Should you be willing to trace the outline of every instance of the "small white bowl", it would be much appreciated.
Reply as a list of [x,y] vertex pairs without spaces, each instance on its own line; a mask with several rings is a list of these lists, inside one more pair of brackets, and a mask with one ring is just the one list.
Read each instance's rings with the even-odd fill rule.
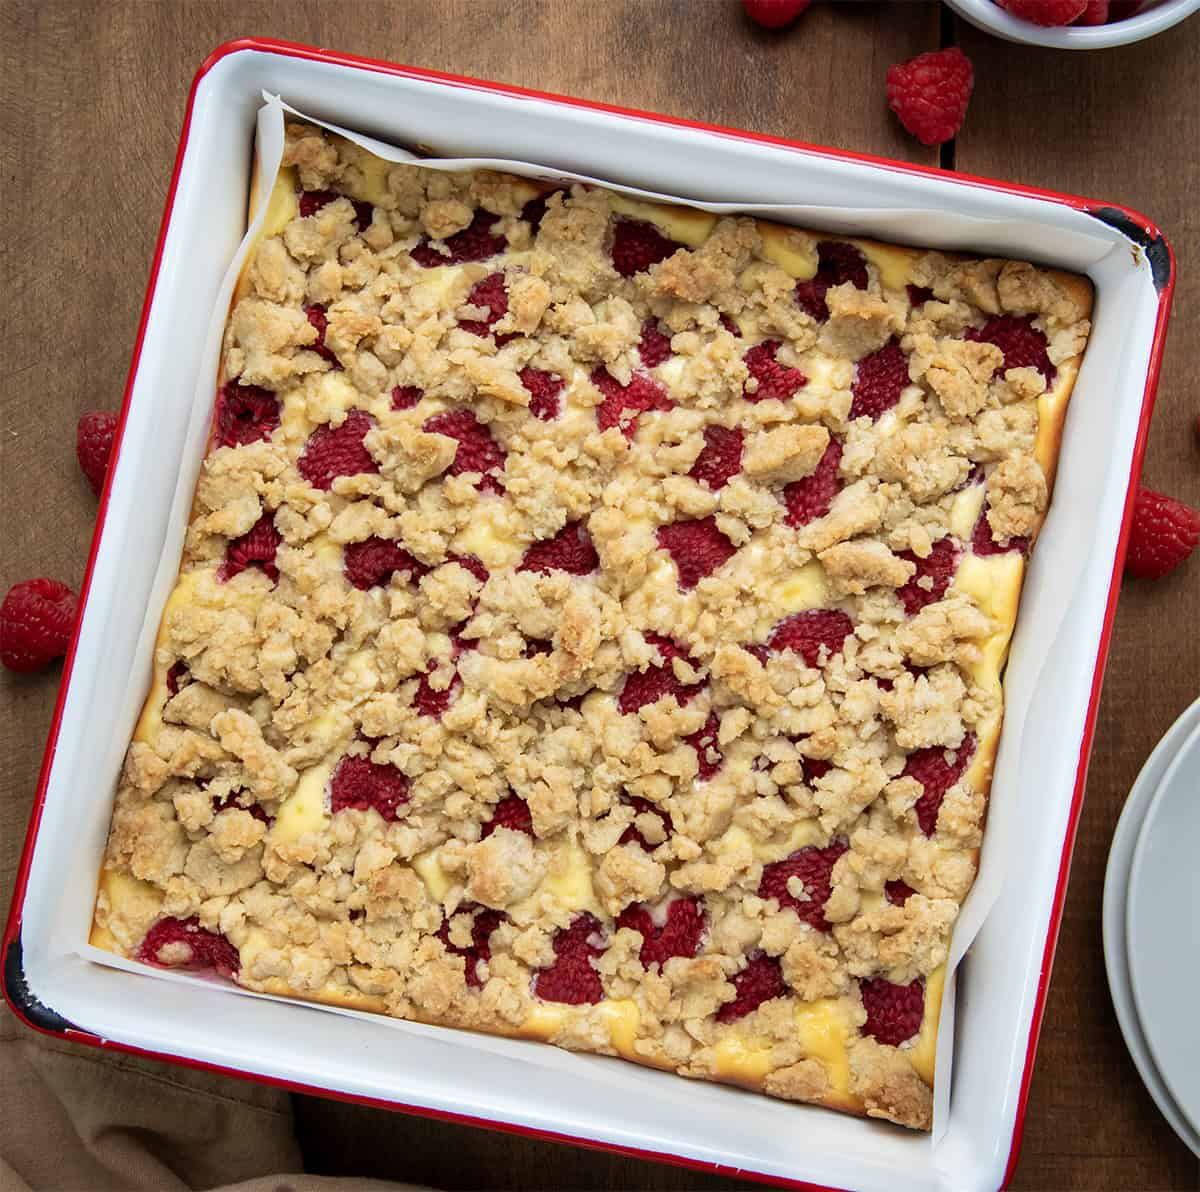
[[1064,49],[1088,50],[1129,44],[1150,37],[1178,23],[1200,8],[1200,0],[1151,0],[1144,9],[1132,17],[1111,24],[1088,26],[1043,27],[1012,15],[992,0],[946,0],[950,7],[960,16],[975,26],[1007,41]]

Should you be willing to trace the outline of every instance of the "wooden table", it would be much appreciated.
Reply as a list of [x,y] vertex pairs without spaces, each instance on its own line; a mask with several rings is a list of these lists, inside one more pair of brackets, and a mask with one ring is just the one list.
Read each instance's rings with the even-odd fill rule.
[[[1200,221],[1195,197],[1200,191],[1200,19],[1137,47],[1084,55],[1015,47],[993,41],[927,4],[817,6],[790,33],[774,37],[749,28],[732,0],[555,0],[551,3],[488,0],[220,2],[129,0],[26,3],[0,0],[5,40],[1,81],[4,311],[0,361],[0,584],[44,573],[79,583],[92,529],[94,502],[72,459],[74,421],[83,409],[116,406],[122,391],[189,81],[198,63],[216,44],[239,35],[262,34],[931,164],[940,157],[906,136],[885,110],[884,75],[888,64],[956,39],[975,62],[977,85],[964,132],[940,161],[965,171],[1119,200],[1152,215],[1172,239],[1181,264],[1173,326],[1146,463],[1146,482],[1200,505],[1200,456],[1194,434],[1200,379],[1193,346],[1200,337]],[[1110,1004],[1100,944],[1100,895],[1111,832],[1130,784],[1156,740],[1196,693],[1200,674],[1200,635],[1195,629],[1200,561],[1160,584],[1127,583],[1120,604],[1062,934],[1014,1188],[1196,1188],[1198,1165],[1159,1116],[1127,1056]],[[453,1188],[734,1188],[743,1184],[601,1154],[300,1098],[298,1109],[314,1170],[392,1176]],[[0,676],[1,793],[28,802],[56,688],[54,675],[20,681]],[[6,901],[19,844],[18,825],[4,824],[0,898]]]

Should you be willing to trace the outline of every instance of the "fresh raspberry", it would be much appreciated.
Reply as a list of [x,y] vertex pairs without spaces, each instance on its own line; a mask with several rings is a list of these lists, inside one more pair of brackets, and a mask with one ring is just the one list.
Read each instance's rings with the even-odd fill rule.
[[376,764],[369,757],[346,755],[336,765],[330,784],[331,813],[348,809],[367,810],[373,807],[385,821],[392,822],[398,820],[398,809],[409,801],[409,778],[392,764]]
[[757,950],[749,956],[746,966],[731,979],[736,993],[734,1000],[721,1006],[716,1015],[718,1023],[726,1024],[737,1021],[751,1013],[765,1002],[786,995],[787,987],[783,979],[780,960]]
[[1044,27],[1055,27],[1069,25],[1084,12],[1087,6],[1087,0],[996,0],[999,5],[1014,16]]
[[343,422],[336,428],[329,425],[320,426],[309,438],[297,462],[297,467],[303,477],[315,488],[328,491],[337,477],[379,472],[378,465],[365,446],[363,440],[374,424],[373,419],[364,411],[356,409],[349,412]]
[[310,349],[315,352],[335,369],[339,370],[343,367],[333,351],[325,345],[325,339],[328,323],[326,308],[321,305],[312,305],[305,308],[305,314],[310,324],[317,332],[317,339]]
[[535,542],[528,547],[517,570],[548,574],[552,571],[559,570],[578,576],[588,575],[599,567],[599,558],[591,539],[582,521],[574,521],[567,524],[553,537]]
[[[414,705],[418,714],[428,716],[435,720],[440,720],[449,706],[462,682],[455,671],[448,686],[441,690],[435,689],[430,682],[428,673],[421,676],[414,699]],[[437,668],[431,663],[429,669],[430,673]]]
[[1041,373],[1048,385],[1052,384],[1057,374],[1056,368],[1049,359],[1047,350],[1048,346],[1045,334],[1032,325],[1034,316],[1001,315],[990,317],[982,329],[967,329],[965,338],[971,341],[990,343],[1000,348],[1004,357],[1003,368],[1033,367]]
[[704,578],[710,575],[731,559],[737,551],[736,546],[719,530],[714,515],[701,519],[679,521],[661,526],[657,530],[657,543],[670,554],[678,571],[678,587],[685,591],[693,588]]
[[346,544],[343,549],[344,571],[347,580],[357,589],[364,590],[387,584],[395,572],[407,572],[409,582],[418,582],[430,569],[422,564],[393,540],[374,536],[360,542]]
[[915,891],[902,880],[896,879],[885,882],[885,895],[888,902],[894,905],[903,906]]
[[231,540],[227,544],[225,558],[218,571],[218,580],[226,582],[250,567],[258,567],[274,582],[278,582],[278,570],[275,564],[276,552],[283,539],[275,526],[272,512],[264,513],[246,534]]
[[394,386],[391,393],[391,409],[398,411],[412,409],[421,401],[424,395],[423,390],[416,386]]
[[459,913],[474,911],[474,918],[472,924],[472,945],[465,948],[450,943],[450,925],[448,920],[444,921],[438,933],[438,937],[448,953],[463,957],[465,964],[465,981],[470,988],[480,988],[483,983],[478,966],[490,960],[490,936],[507,916],[501,911],[468,904],[459,906]]
[[229,382],[219,391],[215,423],[215,446],[238,446],[269,438],[280,422],[280,407],[275,394],[261,387]]
[[744,435],[741,429],[714,425],[704,428],[704,446],[687,475],[705,485],[712,491],[718,491],[741,469]]
[[626,438],[631,440],[635,434],[640,413],[651,410],[667,411],[674,407],[664,387],[644,373],[633,373],[628,386],[623,386],[602,366],[591,374],[591,380],[605,397],[597,409],[597,422],[602,431],[618,425]]
[[952,139],[961,128],[973,88],[973,67],[967,56],[956,46],[937,51],[924,53],[889,68],[886,79],[888,104],[906,130],[926,145],[935,145]]
[[789,526],[798,528],[826,515],[842,485],[839,472],[843,449],[841,441],[832,437],[814,472],[809,476],[786,485],[783,491],[783,500],[787,511],[784,519]]
[[684,737],[684,741],[692,746],[697,755],[698,767],[698,780],[707,781],[719,771],[723,762],[723,757],[719,748],[718,737],[720,722],[716,712],[711,712],[704,725],[697,731]]
[[853,633],[853,622],[846,613],[835,609],[811,609],[793,614],[779,622],[772,631],[767,644],[771,650],[792,650],[800,654],[808,667],[819,667],[822,650],[830,657],[841,652],[846,638]]
[[920,828],[927,837],[933,836],[941,804],[946,793],[964,774],[976,750],[976,739],[974,733],[967,733],[957,750],[949,750],[943,747],[926,747],[909,752],[901,776],[915,778],[921,785],[924,791],[915,804],[915,810]]
[[920,287],[909,283],[906,288],[911,307],[923,306],[926,302],[933,301],[935,296],[932,289],[924,287]]
[[685,246],[666,237],[650,222],[626,218],[618,218],[613,228],[612,259],[616,271],[623,277],[630,277],[670,257]]
[[[898,552],[899,557],[915,564],[917,569],[913,575],[896,593],[907,615],[912,616],[926,606],[939,600],[943,597],[956,572],[961,555],[961,548],[953,538],[945,536],[934,543],[928,556],[922,559],[910,551]],[[921,580],[931,581],[931,587],[922,586]]]
[[1027,555],[1030,545],[1030,538],[1023,536],[1011,538],[1006,545],[1002,545],[995,539],[987,514],[987,507],[985,503],[974,526],[971,545],[973,553],[982,556],[990,556],[1015,551]]
[[[302,191],[299,198],[299,213],[302,218],[306,218],[316,213],[329,203],[341,197],[347,197],[330,190]],[[350,199],[355,213],[355,225],[360,232],[370,225],[373,219],[373,206],[366,201]]]
[[215,815],[230,809],[247,811],[252,817],[269,827],[274,823],[274,817],[270,816],[258,802],[241,803],[241,792],[231,792],[222,799],[212,798],[212,810]]
[[617,919],[617,928],[628,928],[638,932],[644,937],[639,954],[640,962],[647,968],[654,964],[661,965],[673,957],[695,958],[706,928],[705,916],[698,897],[679,897],[667,904],[665,919],[657,924],[653,914],[643,903],[632,904],[623,909]]
[[[832,889],[832,871],[837,861],[849,848],[844,840],[835,840],[823,848],[808,845],[780,861],[764,866],[758,889],[758,895],[763,898],[776,898],[781,909],[788,908],[795,910],[801,920],[819,931],[828,933],[833,929],[824,916],[824,908]],[[797,898],[788,889],[788,881],[794,877],[801,881],[806,898]]]
[[516,794],[507,796],[496,804],[491,821],[482,825],[481,838],[486,838],[497,828],[502,827],[532,836],[533,832],[531,813],[527,803]]
[[741,331],[738,325],[730,315],[725,312],[720,312],[718,321],[720,326],[736,338],[741,338]]
[[[482,279],[473,286],[467,297],[467,305],[487,310],[489,314],[482,320],[460,320],[458,326],[484,339],[493,334],[491,327],[508,313],[508,297],[504,274],[497,272]],[[515,334],[495,335],[496,346],[502,346],[515,338]]]
[[915,1036],[921,1028],[924,1016],[925,986],[924,980],[919,978],[906,985],[896,985],[880,977],[860,981],[860,991],[866,1019],[861,1031],[884,1045],[898,1046]]
[[743,0],[743,6],[748,17],[761,27],[773,30],[782,28],[790,24],[810,6],[812,0]]
[[618,700],[618,707],[621,715],[634,714],[642,707],[668,695],[673,696],[682,707],[700,692],[704,684],[683,685],[677,678],[672,667],[672,659],[679,657],[690,663],[687,654],[668,638],[655,633],[644,633],[646,641],[657,648],[664,661],[661,665],[651,664],[644,670],[631,672],[627,677]]
[[173,918],[162,918],[152,926],[143,938],[134,958],[140,962],[160,967],[194,970],[212,969],[227,979],[235,979],[240,969],[240,957],[238,951],[223,935],[202,928],[197,916],[184,920]]
[[190,680],[190,671],[186,663],[182,660],[176,660],[167,671],[165,683],[169,696],[174,697]]
[[1125,568],[1129,574],[1139,577],[1155,579],[1164,577],[1182,564],[1200,541],[1200,513],[1174,498],[1144,487],[1139,487],[1135,500]]
[[460,409],[441,413],[429,419],[423,426],[427,432],[440,434],[455,439],[459,444],[453,461],[446,471],[450,476],[474,471],[482,475],[476,486],[481,490],[501,494],[504,490],[499,474],[503,472],[505,461],[505,451],[495,440],[487,426],[481,423],[470,410]]
[[801,765],[804,779],[810,786],[817,780],[823,777],[833,769],[832,763],[827,760],[802,756]]
[[850,420],[865,416],[875,422],[884,412],[897,404],[904,388],[910,383],[907,357],[896,340],[892,339],[881,348],[859,360],[856,366],[852,388],[853,398],[849,415]]
[[752,347],[745,353],[744,360],[752,379],[757,382],[757,388],[752,391],[748,385],[742,390],[746,401],[755,402],[771,399],[786,401],[808,383],[808,379],[801,370],[780,364],[775,358],[780,346],[779,341],[767,340]]
[[822,241],[817,244],[818,270],[812,279],[798,282],[794,292],[796,301],[805,312],[816,321],[824,321],[828,316],[826,294],[831,287],[849,282],[859,289],[866,289],[869,283],[865,257],[857,247],[845,241]]
[[672,355],[671,336],[663,332],[657,319],[649,318],[643,322],[639,342],[639,356],[644,367],[653,368],[667,360]]
[[529,410],[532,415],[542,421],[549,421],[557,418],[561,411],[561,395],[567,383],[562,377],[550,372],[526,366],[517,373],[523,386],[530,394]]
[[1110,12],[1110,5],[1109,0],[1086,0],[1086,5],[1083,12],[1077,17],[1073,23],[1080,26],[1096,26],[1108,23]]
[[78,598],[69,587],[50,578],[37,578],[16,584],[10,588],[0,607],[0,663],[9,669],[23,674],[38,670],[65,654],[69,646],[77,615]]
[[503,234],[494,234],[493,230],[501,217],[479,208],[468,227],[452,235],[444,241],[446,253],[438,251],[426,237],[410,251],[412,259],[422,266],[427,268],[487,260],[505,249],[507,242]]
[[601,940],[601,924],[592,914],[585,912],[575,918],[568,928],[558,931],[552,943],[555,959],[551,966],[538,972],[534,982],[534,993],[542,1000],[574,1005],[597,1003],[603,999],[603,989],[600,977],[592,962],[600,956],[604,950]]
[[78,463],[94,492],[98,497],[102,491],[107,472],[119,415],[106,411],[91,411],[83,414],[78,420],[76,435],[76,452]]

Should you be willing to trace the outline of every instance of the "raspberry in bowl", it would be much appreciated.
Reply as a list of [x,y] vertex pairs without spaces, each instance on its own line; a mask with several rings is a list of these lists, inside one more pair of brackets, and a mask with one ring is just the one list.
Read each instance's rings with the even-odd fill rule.
[[961,18],[1003,40],[1060,49],[1096,49],[1124,45],[1146,39],[1179,23],[1200,8],[1200,0],[1151,0],[1141,5],[1112,0],[1106,7],[1091,0],[1075,0],[1073,14],[1069,0],[1007,0],[1003,6],[995,0],[946,0],[949,5]]

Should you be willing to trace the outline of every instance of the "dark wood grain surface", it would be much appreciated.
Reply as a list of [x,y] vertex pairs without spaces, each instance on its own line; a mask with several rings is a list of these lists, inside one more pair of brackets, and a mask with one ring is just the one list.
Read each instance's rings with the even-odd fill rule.
[[[0,587],[42,573],[79,584],[92,530],[95,503],[73,460],[74,423],[83,409],[115,406],[122,390],[190,78],[202,58],[224,39],[260,34],[927,163],[939,156],[904,135],[885,110],[882,81],[889,63],[956,38],[976,63],[977,89],[965,129],[945,159],[959,169],[1118,200],[1151,214],[1173,241],[1180,265],[1176,308],[1146,464],[1146,481],[1200,505],[1200,457],[1193,428],[1200,408],[1200,371],[1193,348],[1200,330],[1200,157],[1200,19],[1135,48],[1075,55],[1005,45],[946,19],[928,4],[815,6],[795,30],[778,38],[749,28],[733,0],[506,0],[214,2],[131,0],[26,3],[0,0],[0,277]],[[1127,581],[1118,613],[1068,899],[1015,1186],[1021,1189],[1191,1189],[1200,1186],[1198,1164],[1160,1118],[1128,1059],[1109,1001],[1100,940],[1101,892],[1110,837],[1126,793],[1151,747],[1200,688],[1200,560],[1158,585]],[[596,1153],[298,1097],[296,1107],[313,1169],[401,1178],[452,1188],[654,1189],[740,1187],[740,1183]],[[7,900],[55,692],[56,674],[27,679],[0,675],[0,899]]]

